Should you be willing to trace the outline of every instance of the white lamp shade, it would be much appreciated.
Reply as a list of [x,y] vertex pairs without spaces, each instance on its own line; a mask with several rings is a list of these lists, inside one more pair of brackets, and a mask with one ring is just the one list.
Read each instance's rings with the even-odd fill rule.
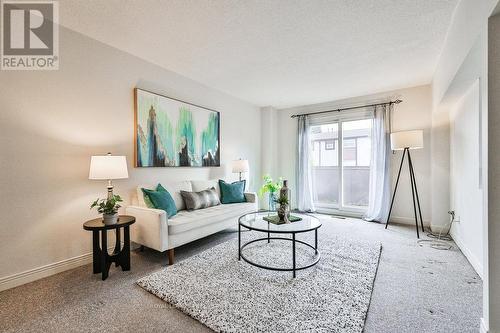
[[390,134],[391,142],[391,150],[404,150],[405,148],[414,149],[420,149],[424,147],[423,142],[423,130],[412,130],[408,131],[404,131],[396,132]]
[[241,160],[236,160],[232,162],[232,172],[235,173],[239,173],[248,172],[249,170],[249,164],[248,160],[239,159]]
[[127,167],[126,156],[118,156],[107,155],[103,156],[92,156],[91,159],[89,175],[89,179],[104,180],[119,179],[128,178],[128,171]]

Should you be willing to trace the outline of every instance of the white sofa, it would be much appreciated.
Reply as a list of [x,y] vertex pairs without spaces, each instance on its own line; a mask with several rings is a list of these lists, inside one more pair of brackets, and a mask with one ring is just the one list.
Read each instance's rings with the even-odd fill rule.
[[151,209],[146,206],[141,188],[154,189],[156,184],[141,185],[137,187],[136,196],[132,201],[135,205],[126,207],[126,214],[134,216],[137,220],[131,227],[131,240],[138,244],[161,252],[168,251],[169,265],[174,263],[174,248],[231,227],[237,227],[238,216],[258,210],[257,197],[255,193],[245,192],[246,202],[242,203],[224,204],[199,210],[189,211],[185,210],[185,204],[180,194],[180,190],[189,191],[200,191],[214,187],[220,196],[220,191],[217,179],[207,181],[186,181],[171,183],[160,183],[167,189],[174,199],[178,212],[175,216],[168,218],[165,211],[157,209]]

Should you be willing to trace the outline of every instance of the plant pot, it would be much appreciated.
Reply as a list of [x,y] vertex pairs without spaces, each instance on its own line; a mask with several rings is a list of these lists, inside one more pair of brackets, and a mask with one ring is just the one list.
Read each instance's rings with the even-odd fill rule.
[[114,213],[116,214],[103,214],[103,223],[106,225],[112,225],[117,223],[118,221],[118,213]]

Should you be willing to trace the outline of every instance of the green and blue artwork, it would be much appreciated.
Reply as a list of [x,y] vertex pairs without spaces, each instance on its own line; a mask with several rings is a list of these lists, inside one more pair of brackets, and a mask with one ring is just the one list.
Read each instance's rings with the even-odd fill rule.
[[220,166],[220,116],[219,112],[135,88],[135,107],[136,127],[135,131],[136,153],[136,167],[187,167]]

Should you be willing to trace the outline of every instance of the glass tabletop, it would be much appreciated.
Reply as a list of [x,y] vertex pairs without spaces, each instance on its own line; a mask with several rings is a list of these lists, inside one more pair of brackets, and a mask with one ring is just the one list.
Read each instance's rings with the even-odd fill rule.
[[280,233],[297,233],[309,231],[317,229],[322,225],[320,221],[317,217],[308,214],[292,213],[290,215],[302,218],[302,220],[284,224],[275,224],[262,219],[266,216],[270,216],[277,215],[277,212],[263,211],[245,214],[239,218],[239,224],[244,227],[253,230],[265,232]]

